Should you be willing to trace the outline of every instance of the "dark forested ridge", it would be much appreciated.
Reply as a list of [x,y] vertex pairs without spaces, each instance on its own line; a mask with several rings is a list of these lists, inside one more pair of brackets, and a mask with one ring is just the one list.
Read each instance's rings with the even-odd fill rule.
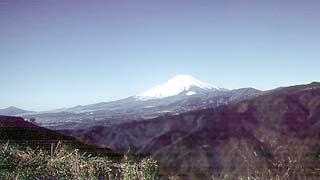
[[233,104],[210,109],[192,111],[178,115],[166,115],[154,119],[111,126],[97,126],[85,129],[69,132],[74,136],[88,142],[125,152],[130,152],[151,154],[158,161],[164,173],[175,173],[186,174],[190,177],[198,178],[205,177],[215,173],[240,174],[269,169],[281,173],[287,167],[292,166],[291,170],[298,166],[302,168],[298,171],[318,172],[319,166],[318,158],[314,158],[319,151],[320,119],[320,83],[312,83],[307,85],[294,86],[270,91],[260,96]]

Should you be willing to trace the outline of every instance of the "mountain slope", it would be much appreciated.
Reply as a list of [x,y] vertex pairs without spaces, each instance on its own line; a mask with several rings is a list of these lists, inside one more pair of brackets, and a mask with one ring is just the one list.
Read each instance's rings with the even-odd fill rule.
[[75,107],[40,113],[31,113],[24,115],[26,119],[35,118],[38,123],[51,129],[77,129],[99,125],[110,125],[119,124],[132,121],[137,121],[145,119],[149,119],[161,116],[165,114],[178,114],[199,109],[211,108],[227,104],[248,98],[254,97],[263,93],[261,91],[250,88],[245,88],[231,91],[219,88],[200,81],[189,75],[178,75],[165,83],[138,95],[115,101],[109,102],[104,102],[88,105]]
[[[313,171],[320,167],[320,163],[309,155],[320,151],[320,83],[312,83],[312,84],[289,87],[275,90],[256,97],[216,108],[193,111],[174,116],[166,115],[153,119],[110,126],[98,126],[73,132],[73,135],[88,142],[110,147],[125,152],[129,150],[133,152],[150,154],[159,161],[161,170],[165,173],[185,173],[192,179],[201,179],[217,172],[224,172],[237,175],[247,171],[246,169],[251,168],[258,171],[268,169],[277,172],[281,170],[275,164],[282,162],[289,163],[288,158],[299,158],[293,167],[306,167]],[[291,167],[291,164],[284,164]]]
[[68,109],[61,112],[51,112],[25,115],[24,118],[34,118],[45,127],[49,127],[51,129],[76,129],[98,125],[110,125],[119,124],[132,121],[137,121],[145,119],[149,119],[161,116],[165,114],[178,114],[199,109],[211,108],[236,102],[245,99],[251,98],[263,94],[263,92],[252,88],[245,88],[241,89],[228,91],[222,90],[209,91],[205,93],[192,95],[188,96],[182,95],[173,96],[160,99],[146,100],[145,101],[137,100],[133,97],[111,102],[100,103],[84,106],[80,106]]

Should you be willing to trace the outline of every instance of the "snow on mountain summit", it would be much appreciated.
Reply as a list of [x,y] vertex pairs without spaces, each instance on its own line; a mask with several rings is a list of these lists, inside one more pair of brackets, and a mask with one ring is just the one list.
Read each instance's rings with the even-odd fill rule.
[[135,95],[136,99],[141,100],[161,99],[162,98],[178,95],[181,93],[185,92],[185,95],[193,95],[197,92],[193,89],[195,88],[199,90],[207,91],[212,90],[218,90],[219,88],[206,83],[200,81],[189,75],[178,75],[173,78],[162,84],[155,87],[136,96]]

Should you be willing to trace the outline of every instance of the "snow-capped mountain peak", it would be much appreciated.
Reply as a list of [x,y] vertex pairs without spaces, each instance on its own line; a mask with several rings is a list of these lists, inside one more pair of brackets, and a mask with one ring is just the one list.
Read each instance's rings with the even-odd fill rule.
[[200,81],[190,75],[186,75],[182,74],[183,75],[178,75],[174,77],[166,82],[140,94],[136,96],[135,95],[136,99],[141,100],[161,99],[162,98],[178,95],[184,92],[186,96],[197,94],[200,90],[203,91],[218,90],[219,88],[206,83]]

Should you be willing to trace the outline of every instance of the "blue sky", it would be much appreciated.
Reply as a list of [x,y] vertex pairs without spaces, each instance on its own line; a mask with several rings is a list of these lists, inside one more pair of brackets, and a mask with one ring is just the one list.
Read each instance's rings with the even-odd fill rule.
[[0,0],[0,108],[15,106],[32,110],[45,110],[115,100],[137,94],[169,79],[177,74],[190,74],[203,81],[222,87],[231,89],[245,87],[252,87],[265,90],[283,86],[319,81],[320,23],[320,2],[316,0],[301,1],[293,0],[245,0],[241,1],[217,0],[160,0],[116,0],[112,1],[52,0],[43,1],[33,0]]

